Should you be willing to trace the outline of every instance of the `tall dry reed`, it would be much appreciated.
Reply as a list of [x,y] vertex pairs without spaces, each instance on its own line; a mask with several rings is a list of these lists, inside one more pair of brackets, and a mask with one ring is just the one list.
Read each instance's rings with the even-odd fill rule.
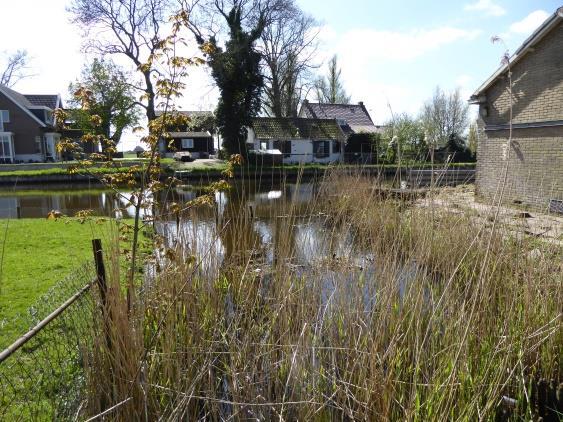
[[[154,277],[144,285],[129,315],[116,271],[111,292],[109,335],[99,338],[88,365],[89,416],[106,411],[105,417],[117,420],[432,420],[530,419],[538,415],[532,390],[538,378],[561,380],[562,248],[513,231],[495,228],[486,216],[452,213],[382,197],[372,179],[336,171],[321,182],[313,198],[306,206],[288,198],[277,208],[230,201],[218,216],[209,211],[215,223],[199,222],[196,214],[184,216],[185,222],[163,249]],[[255,227],[266,217],[272,222],[272,238],[266,244]],[[199,224],[211,228],[204,237],[192,236]],[[310,241],[315,252],[304,254],[304,244]],[[316,227],[316,238],[307,238],[309,228]]]

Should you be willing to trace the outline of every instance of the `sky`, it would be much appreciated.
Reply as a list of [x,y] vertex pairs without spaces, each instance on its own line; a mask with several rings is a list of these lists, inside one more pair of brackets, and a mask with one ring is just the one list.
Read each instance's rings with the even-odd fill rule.
[[[392,114],[405,113],[416,115],[437,86],[447,91],[460,88],[465,99],[497,69],[506,48],[502,45],[490,43],[491,36],[500,35],[510,52],[514,51],[550,14],[563,5],[563,0],[453,0],[447,1],[425,0],[296,0],[303,10],[318,20],[320,45],[317,64],[325,63],[336,53],[342,72],[343,84],[355,103],[363,100],[376,124],[384,124]],[[68,97],[68,84],[79,77],[83,64],[91,58],[82,52],[83,39],[81,30],[72,24],[66,10],[70,0],[0,0],[2,11],[0,15],[0,66],[3,54],[26,48],[31,58],[30,71],[33,76],[19,82],[13,89],[25,94],[62,94],[63,100]],[[193,69],[187,82],[188,88],[178,104],[183,109],[201,110],[213,108],[218,97],[207,68]],[[137,139],[129,133],[122,144],[124,149],[134,146]],[[325,69],[322,65],[318,72],[322,74]]]

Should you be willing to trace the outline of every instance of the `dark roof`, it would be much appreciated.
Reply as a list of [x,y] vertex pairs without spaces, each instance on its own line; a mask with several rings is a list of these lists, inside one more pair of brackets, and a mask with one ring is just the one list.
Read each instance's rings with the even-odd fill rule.
[[15,102],[22,107],[28,108],[33,106],[33,104],[23,95],[11,89],[4,85],[0,85],[0,92],[4,93],[8,96]]
[[[177,110],[169,110],[169,113],[175,113],[183,115],[190,117],[201,117],[212,116],[215,114],[211,111],[197,111]],[[156,111],[156,117],[161,116],[164,112],[162,111]]]
[[344,141],[346,137],[336,120],[332,119],[287,118],[254,118],[252,122],[252,127],[258,139],[292,140],[299,139],[324,140],[333,140]]
[[312,103],[304,100],[301,110],[300,117],[318,118],[325,119],[335,119],[344,121],[351,127],[366,127],[375,126],[368,112],[363,103],[355,104],[334,104]]
[[30,108],[33,108],[33,104],[23,95],[11,89],[4,85],[0,85],[0,92],[4,94],[8,98],[15,104],[18,106],[42,126],[45,127],[45,122],[42,121],[30,111]]
[[211,138],[212,136],[209,132],[205,131],[201,131],[197,132],[190,131],[188,132],[169,132],[168,135],[172,138]]
[[34,95],[36,94],[29,95],[25,94],[24,97],[30,102],[32,106],[42,106],[47,107],[51,109],[56,109],[59,105],[59,95]]

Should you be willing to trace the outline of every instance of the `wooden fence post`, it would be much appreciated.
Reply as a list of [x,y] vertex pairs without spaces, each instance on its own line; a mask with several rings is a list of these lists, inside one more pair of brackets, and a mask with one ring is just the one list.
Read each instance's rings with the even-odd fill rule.
[[112,316],[107,297],[107,291],[108,293],[105,267],[103,257],[103,253],[101,241],[100,239],[93,239],[92,241],[96,270],[96,276],[97,284],[99,288],[102,307],[103,328],[105,332],[107,346],[110,353],[112,349],[111,333],[112,323]]
[[103,253],[101,241],[100,239],[93,239],[92,242],[95,263],[96,269],[96,277],[100,293],[104,314],[107,307],[107,291],[106,276],[105,267],[103,259]]
[[[92,242],[96,271],[96,279],[99,290],[102,307],[103,328],[106,340],[107,349],[110,360],[109,364],[111,376],[111,402],[114,402],[115,394],[115,371],[114,366],[111,360],[113,357],[111,332],[112,326],[112,314],[108,304],[107,291],[108,293],[107,285],[106,274],[103,256],[102,244],[100,239],[93,239]],[[106,409],[110,405],[106,402],[106,398],[102,397],[100,405],[102,409]]]

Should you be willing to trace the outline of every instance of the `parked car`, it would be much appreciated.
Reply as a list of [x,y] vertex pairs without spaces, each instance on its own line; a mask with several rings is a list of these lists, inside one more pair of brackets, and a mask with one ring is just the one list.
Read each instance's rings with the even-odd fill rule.
[[190,152],[182,151],[178,151],[173,154],[173,159],[177,161],[186,162],[190,162],[194,160]]

